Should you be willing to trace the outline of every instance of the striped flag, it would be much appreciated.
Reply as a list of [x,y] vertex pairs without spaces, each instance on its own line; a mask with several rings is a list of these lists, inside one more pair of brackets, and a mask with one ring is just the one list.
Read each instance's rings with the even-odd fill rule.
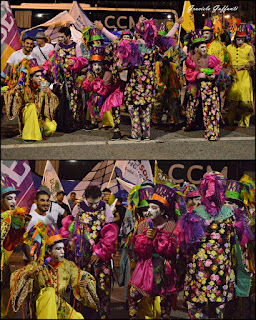
[[14,17],[8,1],[1,1],[1,72],[3,71],[7,63],[7,61],[11,54],[16,51],[20,49],[21,49],[21,45],[19,41],[19,31]]

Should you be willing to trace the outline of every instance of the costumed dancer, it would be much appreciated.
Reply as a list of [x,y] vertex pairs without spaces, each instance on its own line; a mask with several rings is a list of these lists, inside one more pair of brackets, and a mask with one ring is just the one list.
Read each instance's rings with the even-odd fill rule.
[[[80,45],[82,51],[82,55],[87,58],[88,62],[89,61],[91,57],[93,52],[93,48],[96,47],[100,46],[105,48],[104,39],[103,39],[100,31],[96,27],[92,26],[89,26],[82,29],[82,42]],[[103,114],[102,121],[102,126],[107,130],[110,128],[114,127],[114,123],[111,111],[108,111]],[[87,108],[86,121],[90,120],[90,113],[88,109]]]
[[187,183],[183,186],[182,190],[186,197],[186,202],[187,210],[188,212],[192,212],[194,208],[200,205],[201,205],[201,197],[200,192],[196,185]]
[[207,19],[205,21],[203,29],[203,37],[205,38],[206,42],[206,53],[209,55],[213,55],[222,61],[221,62],[222,66],[226,66],[228,63],[228,58],[227,49],[225,45],[221,43],[221,36],[224,32],[222,25],[218,16],[215,16],[215,17]]
[[60,235],[57,227],[54,223],[48,226],[39,221],[25,236],[26,240],[32,247],[31,254],[33,261],[21,269],[19,269],[12,273],[10,285],[11,289],[11,300],[13,309],[16,313],[28,295],[30,294],[30,317],[38,319],[84,319],[82,315],[78,312],[65,301],[65,296],[68,285],[72,288],[75,298],[85,305],[89,307],[97,310],[99,306],[96,291],[96,283],[95,279],[90,273],[83,271],[73,262],[69,261],[64,258],[65,251],[63,243],[67,240]]
[[[228,124],[234,126],[235,119],[238,118],[238,126],[248,128],[250,124],[250,118],[254,108],[253,97],[253,88],[252,79],[249,73],[250,69],[255,65],[255,58],[252,47],[249,44],[245,43],[246,33],[246,23],[241,23],[241,19],[236,19],[232,25],[228,30],[229,35],[230,34],[232,43],[227,48],[230,60],[230,63],[236,71],[236,77],[229,91],[227,92],[225,104],[225,109],[228,110]],[[236,26],[236,31],[234,31],[234,23]]]
[[[110,65],[109,69],[113,75],[114,81],[123,93],[130,76],[130,69],[137,66],[141,63],[143,59],[142,55],[139,50],[137,41],[132,41],[132,35],[130,30],[122,30],[120,38],[116,36],[107,30],[100,21],[95,21],[94,24],[100,31],[112,41],[109,45],[107,45],[105,50],[106,58]],[[120,127],[120,108],[112,108],[112,113],[114,120],[117,119],[118,121],[118,125],[119,126],[115,125],[114,134],[111,140],[117,140],[121,139]]]
[[219,74],[221,67],[220,60],[213,55],[206,54],[206,42],[202,35],[202,30],[196,30],[191,32],[191,48],[195,51],[192,55],[186,59],[186,64],[187,68],[186,73],[186,78],[188,81],[187,88],[187,92],[189,100],[186,110],[187,124],[183,129],[185,131],[190,131],[204,127],[205,129],[204,137],[211,141],[219,140],[219,123],[221,118],[220,107],[220,100],[216,83],[217,77]]
[[[192,319],[202,319],[206,317],[205,310],[206,305],[208,302],[208,316],[211,318],[223,318],[225,306],[227,302],[232,300],[236,291],[238,290],[238,284],[232,259],[233,245],[239,247],[239,243],[247,243],[253,236],[251,231],[245,220],[241,214],[236,214],[235,210],[225,205],[225,199],[226,182],[224,176],[218,172],[211,172],[205,174],[201,182],[200,187],[201,199],[202,205],[195,207],[192,213],[183,214],[178,221],[177,226],[174,232],[178,240],[179,248],[188,256],[187,267],[187,271],[184,288],[184,298],[187,304],[189,317]],[[244,226],[243,231],[240,227],[241,223]]]
[[131,285],[129,301],[129,313],[131,319],[137,319],[141,301],[144,296],[153,298],[160,295],[161,318],[165,319],[169,319],[171,310],[172,296],[176,291],[176,255],[177,243],[172,234],[175,227],[175,202],[177,195],[173,188],[166,185],[158,185],[155,190],[150,200],[146,200],[149,204],[147,212],[145,214],[146,219],[139,224],[134,244],[134,249],[137,259],[136,266],[132,274],[130,281]]
[[72,216],[67,216],[62,220],[63,228],[59,229],[62,235],[71,237],[72,239],[67,245],[67,255],[68,259],[73,260],[78,266],[94,275],[96,279],[96,289],[99,300],[99,315],[101,319],[109,318],[110,314],[111,271],[111,264],[110,262],[111,256],[115,251],[115,245],[118,235],[118,227],[113,221],[114,217],[108,205],[101,200],[101,192],[99,188],[95,186],[90,186],[85,191],[85,200],[76,205],[72,212]]
[[27,258],[30,259],[28,247],[23,242],[23,236],[26,230],[26,227],[31,217],[24,208],[20,208],[16,206],[16,198],[20,191],[20,190],[15,189],[8,175],[1,175],[1,318],[6,318],[13,316],[12,310],[7,311],[8,301],[10,294],[10,277],[11,273],[9,265],[9,259],[15,248],[21,243],[23,250],[26,254]]
[[82,97],[81,93],[81,89],[79,86],[78,76],[81,71],[88,63],[87,59],[82,56],[80,45],[71,40],[71,30],[67,27],[63,27],[59,30],[58,43],[55,47],[55,51],[51,52],[47,61],[43,64],[44,76],[48,81],[54,83],[53,90],[59,98],[60,102],[60,105],[56,114],[56,121],[58,125],[58,131],[63,132],[71,132],[83,128],[84,124],[84,114]]
[[[121,107],[123,103],[123,94],[118,86],[114,83],[112,73],[106,69],[106,61],[104,55],[105,54],[104,47],[98,47],[94,47],[92,51],[92,55],[90,59],[90,65],[91,69],[87,72],[87,78],[83,82],[83,89],[90,95],[87,101],[87,105],[90,112],[91,118],[91,124],[84,130],[97,130],[99,129],[97,121],[98,118],[102,118],[104,113],[111,110],[112,107],[117,109]],[[116,113],[114,111],[114,119],[115,129],[119,131],[120,121],[120,114],[118,113],[117,117],[115,117]]]
[[[151,199],[151,198],[154,193],[154,184],[152,181],[148,180],[139,185],[134,186],[130,192],[127,200],[129,204],[128,208],[130,211],[133,218],[132,228],[129,233],[127,233],[122,253],[123,253],[120,263],[121,268],[124,268],[124,260],[126,264],[125,267],[130,269],[129,279],[125,279],[130,281],[131,276],[136,266],[136,256],[134,250],[134,245],[135,235],[137,234],[138,226],[142,221],[146,219],[145,216],[148,209],[148,204],[147,200]],[[142,298],[137,316],[140,319],[146,319],[159,318],[161,314],[160,301],[160,297],[158,296],[153,298],[144,296]],[[120,234],[123,235],[124,231],[121,226]],[[130,291],[130,282],[127,287],[129,293]],[[120,279],[123,279],[122,274]]]
[[153,19],[140,21],[136,26],[135,29],[143,38],[146,44],[140,43],[139,46],[144,58],[142,63],[131,71],[130,79],[125,88],[124,97],[131,119],[131,123],[132,127],[131,132],[131,136],[127,138],[134,141],[150,140],[150,123],[152,106],[155,102],[156,92],[156,88],[155,63],[158,59],[159,53],[159,48],[157,47],[155,42],[158,35],[158,29]]
[[42,90],[39,88],[42,81],[42,68],[37,63],[35,59],[23,59],[19,64],[17,68],[14,67],[10,69],[6,78],[7,80],[7,90],[4,94],[4,99],[6,108],[7,120],[13,120],[17,115],[19,118],[19,125],[20,135],[24,142],[29,142],[40,141],[49,137],[56,131],[57,125],[54,119],[56,110],[59,104],[58,97],[51,91],[49,87],[44,86]]

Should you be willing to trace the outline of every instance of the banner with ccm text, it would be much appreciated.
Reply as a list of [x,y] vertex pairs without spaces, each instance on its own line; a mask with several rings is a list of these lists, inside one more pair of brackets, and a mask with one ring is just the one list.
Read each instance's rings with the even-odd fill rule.
[[21,49],[21,45],[19,41],[19,31],[14,17],[8,1],[1,1],[1,72],[3,71],[6,65],[8,59],[12,53],[20,49]]

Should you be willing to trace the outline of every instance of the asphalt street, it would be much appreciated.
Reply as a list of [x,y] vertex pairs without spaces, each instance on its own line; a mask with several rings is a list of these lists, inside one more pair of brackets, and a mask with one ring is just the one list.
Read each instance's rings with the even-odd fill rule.
[[73,159],[77,160],[128,159],[144,159],[151,160],[155,159],[192,160],[197,159],[202,160],[206,160],[210,159],[215,160],[255,160],[255,126],[254,117],[250,128],[243,128],[224,126],[220,129],[220,141],[207,141],[203,136],[204,130],[185,132],[181,130],[182,124],[175,130],[169,128],[163,125],[159,127],[151,127],[151,141],[146,141],[136,142],[127,140],[127,136],[130,135],[131,127],[128,114],[122,114],[121,129],[122,139],[117,141],[110,141],[113,134],[113,129],[107,130],[101,128],[97,131],[87,131],[81,130],[68,134],[57,132],[49,139],[29,144],[24,143],[22,139],[17,137],[19,133],[17,120],[9,121],[3,120],[1,132],[1,151],[2,159],[6,159],[47,160],[45,159],[60,160]]

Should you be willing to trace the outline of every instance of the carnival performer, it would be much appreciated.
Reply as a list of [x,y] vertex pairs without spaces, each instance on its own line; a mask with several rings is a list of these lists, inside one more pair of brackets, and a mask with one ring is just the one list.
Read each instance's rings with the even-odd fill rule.
[[192,212],[194,208],[200,205],[201,205],[201,197],[200,192],[196,185],[187,183],[184,187],[183,185],[183,191],[186,197],[186,201],[187,209],[188,212]]
[[12,120],[17,116],[19,119],[19,125],[20,135],[24,142],[28,142],[41,141],[42,139],[46,139],[56,131],[57,125],[54,119],[55,112],[59,104],[59,100],[49,87],[44,86],[42,90],[39,88],[42,81],[42,68],[37,63],[35,59],[23,59],[18,66],[10,68],[7,77],[7,86],[4,94],[4,98],[6,109],[7,119]]
[[225,109],[228,110],[228,119],[229,125],[233,126],[237,117],[239,127],[244,127],[248,128],[250,124],[250,118],[252,113],[254,109],[253,96],[253,88],[252,79],[249,73],[250,69],[255,65],[255,57],[253,52],[253,48],[249,44],[245,43],[246,33],[246,23],[240,23],[239,19],[235,19],[237,27],[237,32],[229,32],[232,42],[227,48],[230,59],[231,66],[236,70],[236,77],[229,91],[227,92],[225,104]]
[[[180,48],[174,39],[170,40],[167,46],[165,41],[160,41],[159,46],[163,55],[162,61],[157,61],[155,65],[158,90],[157,98],[152,110],[152,123],[156,124],[160,124],[165,109],[166,110],[167,116],[166,123],[171,126],[178,125],[179,121],[180,105],[181,105],[180,96],[180,91],[183,85],[183,81],[181,73],[180,64],[182,59],[186,59],[186,55]],[[164,38],[168,39],[167,26],[163,24],[161,24],[158,34],[162,36],[162,40]],[[180,49],[183,54],[181,60],[180,55]],[[181,18],[176,21],[182,21],[182,18]]]
[[[87,76],[83,83],[83,88],[88,94],[89,92],[89,97],[87,101],[87,105],[90,111],[91,117],[91,124],[84,130],[99,130],[97,119],[103,117],[104,112],[111,110],[111,108],[121,108],[123,101],[123,94],[118,87],[114,83],[112,75],[110,71],[106,70],[106,62],[104,56],[104,47],[94,47],[90,62],[91,71],[88,71]],[[119,130],[120,118],[114,116],[115,127]]]
[[98,310],[98,298],[96,292],[96,283],[94,278],[90,273],[83,271],[73,262],[69,261],[64,258],[65,251],[64,246],[65,239],[59,234],[57,226],[54,223],[49,225],[39,222],[25,235],[27,243],[32,246],[31,254],[34,260],[21,269],[19,269],[12,273],[10,285],[12,291],[11,296],[11,300],[13,309],[16,313],[26,298],[30,295],[30,317],[38,319],[85,319],[82,315],[69,305],[65,300],[65,295],[68,285],[73,289],[75,298],[85,305]]
[[215,16],[215,17],[207,19],[205,21],[203,29],[203,37],[205,38],[206,42],[206,53],[209,55],[213,55],[220,59],[222,66],[226,66],[228,63],[228,58],[227,49],[225,45],[221,43],[221,36],[224,32],[222,25],[218,16]]
[[187,125],[182,129],[185,131],[190,131],[204,127],[205,129],[204,137],[211,141],[219,140],[219,123],[221,118],[218,88],[215,82],[220,71],[221,67],[220,60],[213,55],[206,54],[206,45],[205,40],[202,36],[202,30],[196,30],[191,32],[192,41],[191,42],[191,48],[195,51],[192,55],[186,59],[186,64],[187,68],[186,73],[186,79],[188,80],[187,91],[189,98],[188,104],[186,110]]
[[16,206],[16,200],[17,196],[20,192],[20,190],[15,189],[8,175],[1,175],[1,318],[6,318],[14,316],[10,309],[7,313],[8,300],[10,296],[10,275],[11,273],[9,265],[9,259],[12,253],[16,247],[20,244],[22,245],[22,248],[25,253],[27,258],[30,259],[29,250],[28,246],[23,243],[23,236],[26,230],[26,227],[31,217],[24,208],[20,208]]
[[175,202],[177,195],[173,188],[166,185],[158,185],[155,190],[150,200],[146,200],[149,204],[148,209],[145,215],[146,219],[139,224],[134,244],[134,250],[137,257],[136,266],[132,274],[130,281],[131,285],[129,301],[129,313],[131,319],[137,319],[141,301],[143,296],[149,297],[153,298],[157,296],[161,296],[161,318],[166,319],[170,319],[171,305],[171,295],[176,292],[175,284],[176,282],[176,252],[177,244],[175,239],[172,234],[175,227]]
[[[107,38],[111,40],[111,43],[106,46],[105,51],[106,59],[109,64],[109,69],[113,76],[113,80],[123,93],[130,75],[130,67],[137,67],[140,62],[142,61],[142,57],[138,48],[138,45],[136,41],[132,41],[132,35],[130,30],[122,30],[120,38],[108,31],[103,25],[100,21],[95,21],[93,25],[102,32]],[[114,134],[111,140],[120,140],[122,136],[120,132],[120,108],[112,108],[112,115],[115,123]]]
[[[183,214],[179,219],[174,233],[177,237],[180,250],[188,257],[187,264],[187,271],[184,288],[184,298],[187,304],[189,317],[192,319],[202,319],[206,317],[205,311],[205,307],[208,302],[208,314],[209,318],[223,318],[224,310],[226,303],[232,300],[239,288],[232,259],[233,246],[235,245],[239,248],[238,240],[241,245],[252,239],[253,235],[242,214],[225,205],[225,196],[226,184],[224,176],[218,172],[211,172],[205,174],[201,182],[200,187],[201,199],[202,205],[195,207],[192,213]],[[248,282],[243,286],[248,287]]]
[[[96,47],[100,47],[98,46],[105,48],[104,40],[99,29],[93,26],[89,26],[82,29],[82,42],[80,45],[82,53],[82,56],[87,58],[86,59],[89,61],[93,53],[93,48]],[[114,127],[114,123],[111,110],[110,111],[106,111],[103,115],[102,120],[102,126],[107,130]],[[90,122],[90,117],[91,118],[89,109],[87,107],[86,114],[86,120]],[[86,76],[86,74],[88,70],[88,68],[87,67],[85,74],[84,79]],[[85,100],[89,99],[88,98],[88,95],[87,93]],[[85,91],[82,92],[85,93]]]
[[144,58],[142,63],[137,67],[132,70],[129,82],[127,83],[124,94],[124,98],[131,118],[131,123],[132,127],[131,132],[131,136],[127,139],[138,142],[142,140],[150,140],[150,122],[152,105],[154,104],[156,95],[155,61],[158,61],[159,50],[155,43],[158,33],[157,24],[151,19],[149,20],[144,20],[139,22],[135,28],[135,29],[143,38],[146,44],[140,43],[139,46]]
[[99,300],[99,315],[101,319],[109,318],[110,314],[111,277],[111,266],[110,262],[111,256],[115,251],[115,245],[118,235],[118,229],[117,224],[113,223],[114,217],[108,205],[101,200],[101,192],[99,188],[95,186],[90,186],[85,191],[85,200],[76,205],[72,212],[73,219],[70,215],[66,217],[62,220],[63,228],[59,230],[63,236],[69,236],[72,240],[68,243],[67,250],[67,255],[68,259],[73,260],[78,266],[94,275],[96,280],[96,289]]
[[84,112],[81,91],[78,86],[79,85],[78,76],[81,71],[88,63],[87,59],[82,56],[80,45],[71,40],[71,30],[67,27],[62,27],[59,31],[58,43],[55,47],[55,51],[51,52],[47,61],[43,64],[44,76],[48,81],[54,83],[53,91],[58,97],[60,101],[60,105],[56,114],[56,121],[58,125],[58,131],[63,132],[72,132],[84,127]]

